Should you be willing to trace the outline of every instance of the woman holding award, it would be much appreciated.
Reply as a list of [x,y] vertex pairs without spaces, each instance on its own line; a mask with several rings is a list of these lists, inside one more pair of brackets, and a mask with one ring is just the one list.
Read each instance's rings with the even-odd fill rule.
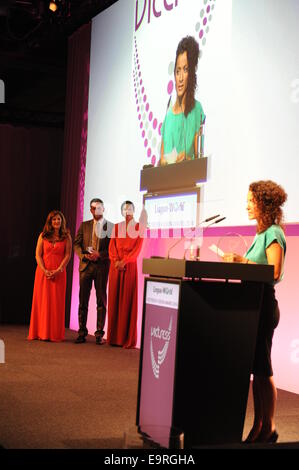
[[160,164],[164,165],[193,159],[198,157],[198,136],[202,132],[205,116],[200,102],[196,100],[194,96],[197,85],[197,78],[196,73],[199,56],[199,45],[193,37],[187,36],[180,41],[177,47],[174,74],[177,97],[174,105],[169,107],[161,129],[162,138]]
[[59,210],[54,210],[49,213],[42,233],[39,236],[36,248],[36,257],[37,265],[35,277],[29,333],[28,340],[40,339],[38,340],[61,341],[64,339],[65,329],[65,304],[66,282],[66,267],[71,257],[72,243],[71,237],[69,231],[66,227],[66,221],[64,215]]

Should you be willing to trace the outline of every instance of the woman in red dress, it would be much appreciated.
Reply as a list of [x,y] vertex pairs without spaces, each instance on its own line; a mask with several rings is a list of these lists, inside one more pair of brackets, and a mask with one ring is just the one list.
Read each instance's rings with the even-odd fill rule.
[[61,341],[64,339],[65,327],[65,303],[66,281],[66,273],[65,268],[69,261],[71,254],[72,241],[69,232],[66,228],[66,223],[64,215],[59,210],[54,210],[49,213],[43,231],[39,236],[36,248],[36,257],[37,265],[34,285],[32,306],[28,339],[31,340],[35,339],[55,341]]
[[107,342],[112,345],[117,345],[126,348],[135,348],[137,340],[137,315],[138,287],[137,264],[137,258],[141,250],[143,239],[140,235],[140,228],[138,223],[134,220],[134,204],[130,201],[125,201],[120,208],[125,221],[115,225],[109,247],[109,256],[111,261],[109,275],[108,310],[108,325]]

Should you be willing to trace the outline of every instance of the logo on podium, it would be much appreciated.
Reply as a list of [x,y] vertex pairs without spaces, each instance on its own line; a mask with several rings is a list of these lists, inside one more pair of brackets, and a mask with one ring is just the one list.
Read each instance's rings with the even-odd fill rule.
[[[169,345],[171,339],[172,323],[172,316],[167,330],[162,329],[158,326],[159,327],[151,327],[150,353],[152,369],[155,379],[159,379],[160,370],[160,366],[162,365],[166,358]],[[162,348],[158,350],[157,355],[157,360],[156,362],[153,341],[153,337],[164,341]]]

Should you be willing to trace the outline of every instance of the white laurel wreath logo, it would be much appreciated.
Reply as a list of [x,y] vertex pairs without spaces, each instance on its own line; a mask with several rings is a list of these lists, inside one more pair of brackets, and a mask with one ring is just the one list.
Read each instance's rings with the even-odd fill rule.
[[[158,359],[156,363],[153,347],[152,336],[151,338],[150,347],[151,361],[153,373],[156,379],[160,378],[159,377],[160,367],[164,361],[166,357],[169,344],[171,338],[169,334],[169,340],[166,340],[164,345],[162,349],[158,351]],[[168,329],[169,333],[171,333],[172,327],[172,319],[171,317]]]

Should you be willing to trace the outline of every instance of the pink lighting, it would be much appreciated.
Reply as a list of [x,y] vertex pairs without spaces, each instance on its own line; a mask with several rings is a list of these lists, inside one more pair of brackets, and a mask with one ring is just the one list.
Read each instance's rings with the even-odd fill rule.
[[[274,334],[272,355],[275,380],[277,387],[299,394],[299,319],[298,315],[299,305],[297,274],[297,268],[299,261],[299,254],[297,249],[299,241],[299,235],[288,235],[287,240],[287,253],[285,263],[285,275],[283,280],[275,289],[281,312],[280,322]],[[144,278],[142,271],[142,259],[154,256],[165,256],[169,247],[174,243],[172,238],[162,238],[145,238],[142,250],[138,259],[138,333],[137,348],[140,347],[141,334]],[[78,321],[77,317],[78,309],[79,278],[77,257],[75,255],[74,264],[72,297],[70,329],[78,330]],[[212,244],[217,244],[222,231],[229,228],[223,228],[217,232],[216,229],[208,229],[201,251],[201,260],[216,261],[218,257],[207,248]],[[94,334],[96,322],[96,308],[95,293],[93,288],[91,295],[87,327],[90,334]],[[182,258],[183,250],[183,245],[179,244],[172,252],[173,257]],[[248,244],[252,243],[253,235],[243,235]],[[253,227],[243,227],[243,231],[249,233],[254,231]],[[239,226],[234,229],[230,227],[230,231],[238,231]]]

